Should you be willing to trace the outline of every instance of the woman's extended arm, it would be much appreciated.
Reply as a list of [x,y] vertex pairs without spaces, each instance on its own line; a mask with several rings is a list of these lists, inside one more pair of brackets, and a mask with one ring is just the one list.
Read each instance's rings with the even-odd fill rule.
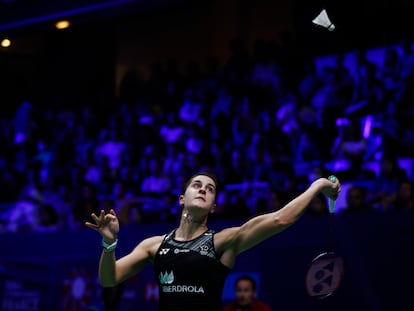
[[277,211],[252,218],[240,227],[230,228],[217,233],[216,238],[216,244],[217,250],[223,252],[222,262],[230,267],[234,262],[234,257],[238,254],[254,246],[275,234],[279,233],[297,221],[311,201],[318,193],[322,192],[331,199],[336,199],[340,190],[340,181],[332,182],[325,178],[321,178],[313,182],[308,189],[291,201],[281,209]]
[[[102,252],[99,264],[99,278],[102,286],[107,287],[115,286],[141,270],[146,264],[152,260],[163,238],[162,236],[156,236],[144,240],[136,246],[132,252],[116,261],[115,248],[108,251],[104,249]],[[95,223],[85,222],[86,226],[99,232],[106,244],[110,245],[117,242],[117,238],[119,231],[119,222],[114,210],[110,210],[110,212],[105,214],[102,210],[99,216],[93,214],[91,215]]]

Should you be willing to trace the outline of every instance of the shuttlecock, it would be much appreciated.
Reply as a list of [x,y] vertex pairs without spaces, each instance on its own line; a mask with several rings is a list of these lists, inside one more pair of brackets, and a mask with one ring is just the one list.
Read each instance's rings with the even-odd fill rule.
[[335,28],[335,26],[330,20],[325,9],[323,9],[319,14],[312,22],[317,25],[326,28],[330,31],[333,31]]

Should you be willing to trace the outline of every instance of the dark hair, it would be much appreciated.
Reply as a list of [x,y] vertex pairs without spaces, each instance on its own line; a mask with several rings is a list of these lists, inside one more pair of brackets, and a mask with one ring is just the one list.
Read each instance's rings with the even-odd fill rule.
[[235,284],[236,287],[238,283],[243,280],[248,281],[251,283],[252,287],[253,290],[256,291],[256,283],[255,279],[251,276],[246,274],[247,275],[242,275],[237,278]]
[[193,179],[197,176],[201,176],[200,175],[209,177],[210,178],[214,181],[216,189],[216,193],[215,196],[217,199],[218,185],[217,179],[214,174],[207,172],[198,172],[190,177],[185,183],[183,187],[182,192],[184,194],[187,188],[191,183]]

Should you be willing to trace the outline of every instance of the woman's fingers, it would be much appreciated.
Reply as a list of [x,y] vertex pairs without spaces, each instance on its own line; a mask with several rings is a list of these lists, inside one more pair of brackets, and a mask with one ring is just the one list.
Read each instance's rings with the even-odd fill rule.
[[89,222],[85,222],[85,225],[90,228],[99,231],[103,230],[106,226],[112,222],[116,222],[117,218],[114,210],[112,209],[107,213],[103,210],[100,211],[99,216],[98,216],[94,213],[91,214],[91,217],[95,223]]
[[91,215],[92,219],[96,222],[94,223],[99,223],[100,222],[100,218],[97,217],[95,213],[92,213]]
[[94,224],[89,222],[85,222],[85,225],[90,228],[96,230],[98,230],[100,226],[98,224]]
[[104,220],[105,216],[105,214],[104,210],[101,210],[100,213],[100,217],[99,215],[100,220]]
[[114,221],[116,218],[116,216],[112,214],[106,214],[104,218],[104,221],[109,222]]
[[99,229],[104,222],[105,220],[105,214],[103,210],[100,211],[99,217],[94,213],[91,214],[91,218],[94,220],[95,224],[94,224],[90,222],[85,222],[85,225],[90,228],[95,229]]

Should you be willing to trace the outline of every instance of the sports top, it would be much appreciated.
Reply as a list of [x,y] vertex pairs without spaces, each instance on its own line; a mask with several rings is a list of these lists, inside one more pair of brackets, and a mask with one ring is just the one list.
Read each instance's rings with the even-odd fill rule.
[[176,229],[166,235],[158,250],[154,260],[154,268],[158,283],[159,291],[159,299],[160,311],[222,311],[222,291],[225,281],[230,269],[221,263],[219,254],[216,254],[214,247],[214,230],[208,230],[197,237],[189,241],[178,241],[174,239]]

